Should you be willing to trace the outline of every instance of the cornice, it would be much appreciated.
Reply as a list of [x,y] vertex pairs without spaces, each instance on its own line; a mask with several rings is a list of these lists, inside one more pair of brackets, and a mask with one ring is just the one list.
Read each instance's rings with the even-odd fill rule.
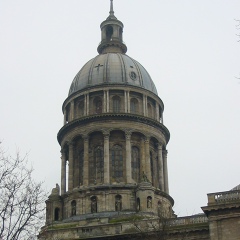
[[167,144],[170,138],[170,133],[168,129],[162,124],[157,121],[143,116],[130,114],[131,113],[104,113],[99,115],[94,115],[83,117],[80,118],[72,121],[64,125],[59,131],[57,137],[59,143],[60,145],[64,135],[69,131],[74,128],[83,124],[94,122],[110,120],[125,120],[142,123],[151,126],[159,128],[164,135],[166,139]]

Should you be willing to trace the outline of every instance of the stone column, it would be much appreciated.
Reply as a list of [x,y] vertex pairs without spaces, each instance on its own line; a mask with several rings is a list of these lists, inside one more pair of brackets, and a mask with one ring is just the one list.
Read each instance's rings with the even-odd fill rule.
[[166,149],[164,152],[163,150],[163,159],[164,175],[164,180],[165,192],[169,194],[169,190],[168,179],[168,174],[167,159],[167,153],[168,153]]
[[126,145],[126,179],[127,183],[132,183],[132,179],[131,172],[132,171],[131,166],[131,133],[127,132],[125,133]]
[[147,138],[145,140],[145,168],[146,172],[145,173],[149,181],[153,180],[152,179],[151,174],[152,174],[151,172],[150,157],[150,149],[149,144],[150,140],[151,139]]
[[145,110],[146,108],[145,113],[147,117],[148,115],[148,105],[147,96],[145,96]]
[[86,98],[86,115],[89,115],[89,93],[87,93]]
[[70,121],[74,120],[74,111],[75,113],[74,108],[74,100],[72,100],[70,104]]
[[158,122],[159,120],[159,106],[157,102],[155,102],[155,113],[156,111],[155,116],[155,118]]
[[106,91],[102,92],[104,93],[103,100],[103,113],[106,113],[106,104],[107,100]]
[[127,105],[128,107],[127,101],[128,103],[127,96],[127,91],[124,91],[124,109],[126,114],[128,111]]
[[140,153],[141,151],[141,156],[140,160],[141,158],[140,169],[140,178],[142,178],[143,171],[145,173],[146,173],[145,164],[145,140],[143,136],[141,139],[141,146]]
[[89,182],[89,138],[87,135],[84,139],[84,155],[83,172],[83,184],[84,186],[88,186]]
[[147,96],[143,95],[143,115],[146,116],[146,98],[145,97]]
[[159,143],[157,147],[158,147],[158,168],[159,184],[159,188],[162,190],[160,191],[164,191],[164,178],[163,163],[162,149],[162,145]]
[[65,125],[66,124],[67,112],[65,107],[64,110],[64,116],[63,125]]
[[63,148],[61,151],[61,195],[65,194],[66,192],[66,154]]
[[109,133],[105,133],[104,136],[104,183],[108,184],[109,182],[110,184],[110,173],[109,164],[110,166],[109,161]]
[[85,93],[84,98],[84,116],[88,115],[87,114],[87,96]]
[[109,112],[109,90],[106,91],[106,95],[107,99],[106,97],[107,101],[106,111]]
[[72,191],[73,187],[73,160],[74,162],[73,155],[73,143],[70,143],[69,146],[69,166],[68,181],[68,191]]
[[132,112],[131,111],[130,106],[130,94],[128,90],[127,92],[127,103],[128,113]]

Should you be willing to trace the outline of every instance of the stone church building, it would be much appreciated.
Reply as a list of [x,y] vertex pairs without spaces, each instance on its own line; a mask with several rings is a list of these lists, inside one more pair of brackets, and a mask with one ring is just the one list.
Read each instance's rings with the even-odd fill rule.
[[208,206],[202,207],[203,213],[196,215],[184,217],[177,217],[172,210],[174,201],[169,192],[167,158],[167,146],[170,136],[169,130],[163,123],[164,105],[148,72],[138,61],[126,55],[127,47],[123,41],[123,23],[115,17],[113,9],[113,1],[111,0],[110,13],[106,20],[101,23],[101,42],[97,48],[99,55],[88,61],[77,74],[70,87],[69,94],[63,104],[64,124],[58,133],[58,140],[61,147],[61,187],[57,184],[46,202],[46,221],[38,236],[39,240],[108,239],[152,239],[191,240],[195,239],[210,240],[240,240],[240,189],[225,192],[208,194]]

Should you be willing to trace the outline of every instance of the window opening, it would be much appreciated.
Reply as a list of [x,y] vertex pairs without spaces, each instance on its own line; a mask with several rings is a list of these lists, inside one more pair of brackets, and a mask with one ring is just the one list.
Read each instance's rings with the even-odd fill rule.
[[109,25],[108,27],[107,25],[106,32],[107,41],[111,41],[112,39],[113,31],[113,27]]
[[115,198],[115,211],[121,211],[122,209],[122,199],[121,195],[117,195]]
[[140,198],[137,198],[137,211],[140,211]]
[[95,103],[95,114],[101,114],[102,112],[102,100],[99,98],[98,98],[94,101]]
[[97,213],[97,198],[98,197],[95,196],[91,197],[91,213]]
[[130,106],[130,112],[133,113],[137,113],[138,103],[139,102],[135,99],[131,99]]
[[147,208],[152,208],[152,198],[153,197],[149,196],[147,198]]
[[139,182],[140,176],[140,164],[139,149],[136,147],[132,147],[132,154],[131,158],[132,157],[131,161],[132,173],[132,179],[133,179],[137,182]]
[[74,199],[71,203],[71,216],[75,216],[76,214],[76,202]]
[[123,176],[123,160],[122,151],[122,147],[118,145],[115,145],[112,149],[112,177],[116,180],[121,180]]
[[120,98],[118,97],[113,97],[113,112],[118,113],[120,112],[120,106],[121,108],[120,103]]
[[55,208],[54,215],[54,219],[55,221],[59,221],[60,209],[59,208]]

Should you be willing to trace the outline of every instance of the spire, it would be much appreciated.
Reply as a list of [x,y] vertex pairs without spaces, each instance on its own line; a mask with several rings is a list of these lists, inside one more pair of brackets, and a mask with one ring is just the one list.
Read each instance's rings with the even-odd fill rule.
[[114,16],[113,4],[113,0],[110,0],[110,12],[109,12],[111,16]]

